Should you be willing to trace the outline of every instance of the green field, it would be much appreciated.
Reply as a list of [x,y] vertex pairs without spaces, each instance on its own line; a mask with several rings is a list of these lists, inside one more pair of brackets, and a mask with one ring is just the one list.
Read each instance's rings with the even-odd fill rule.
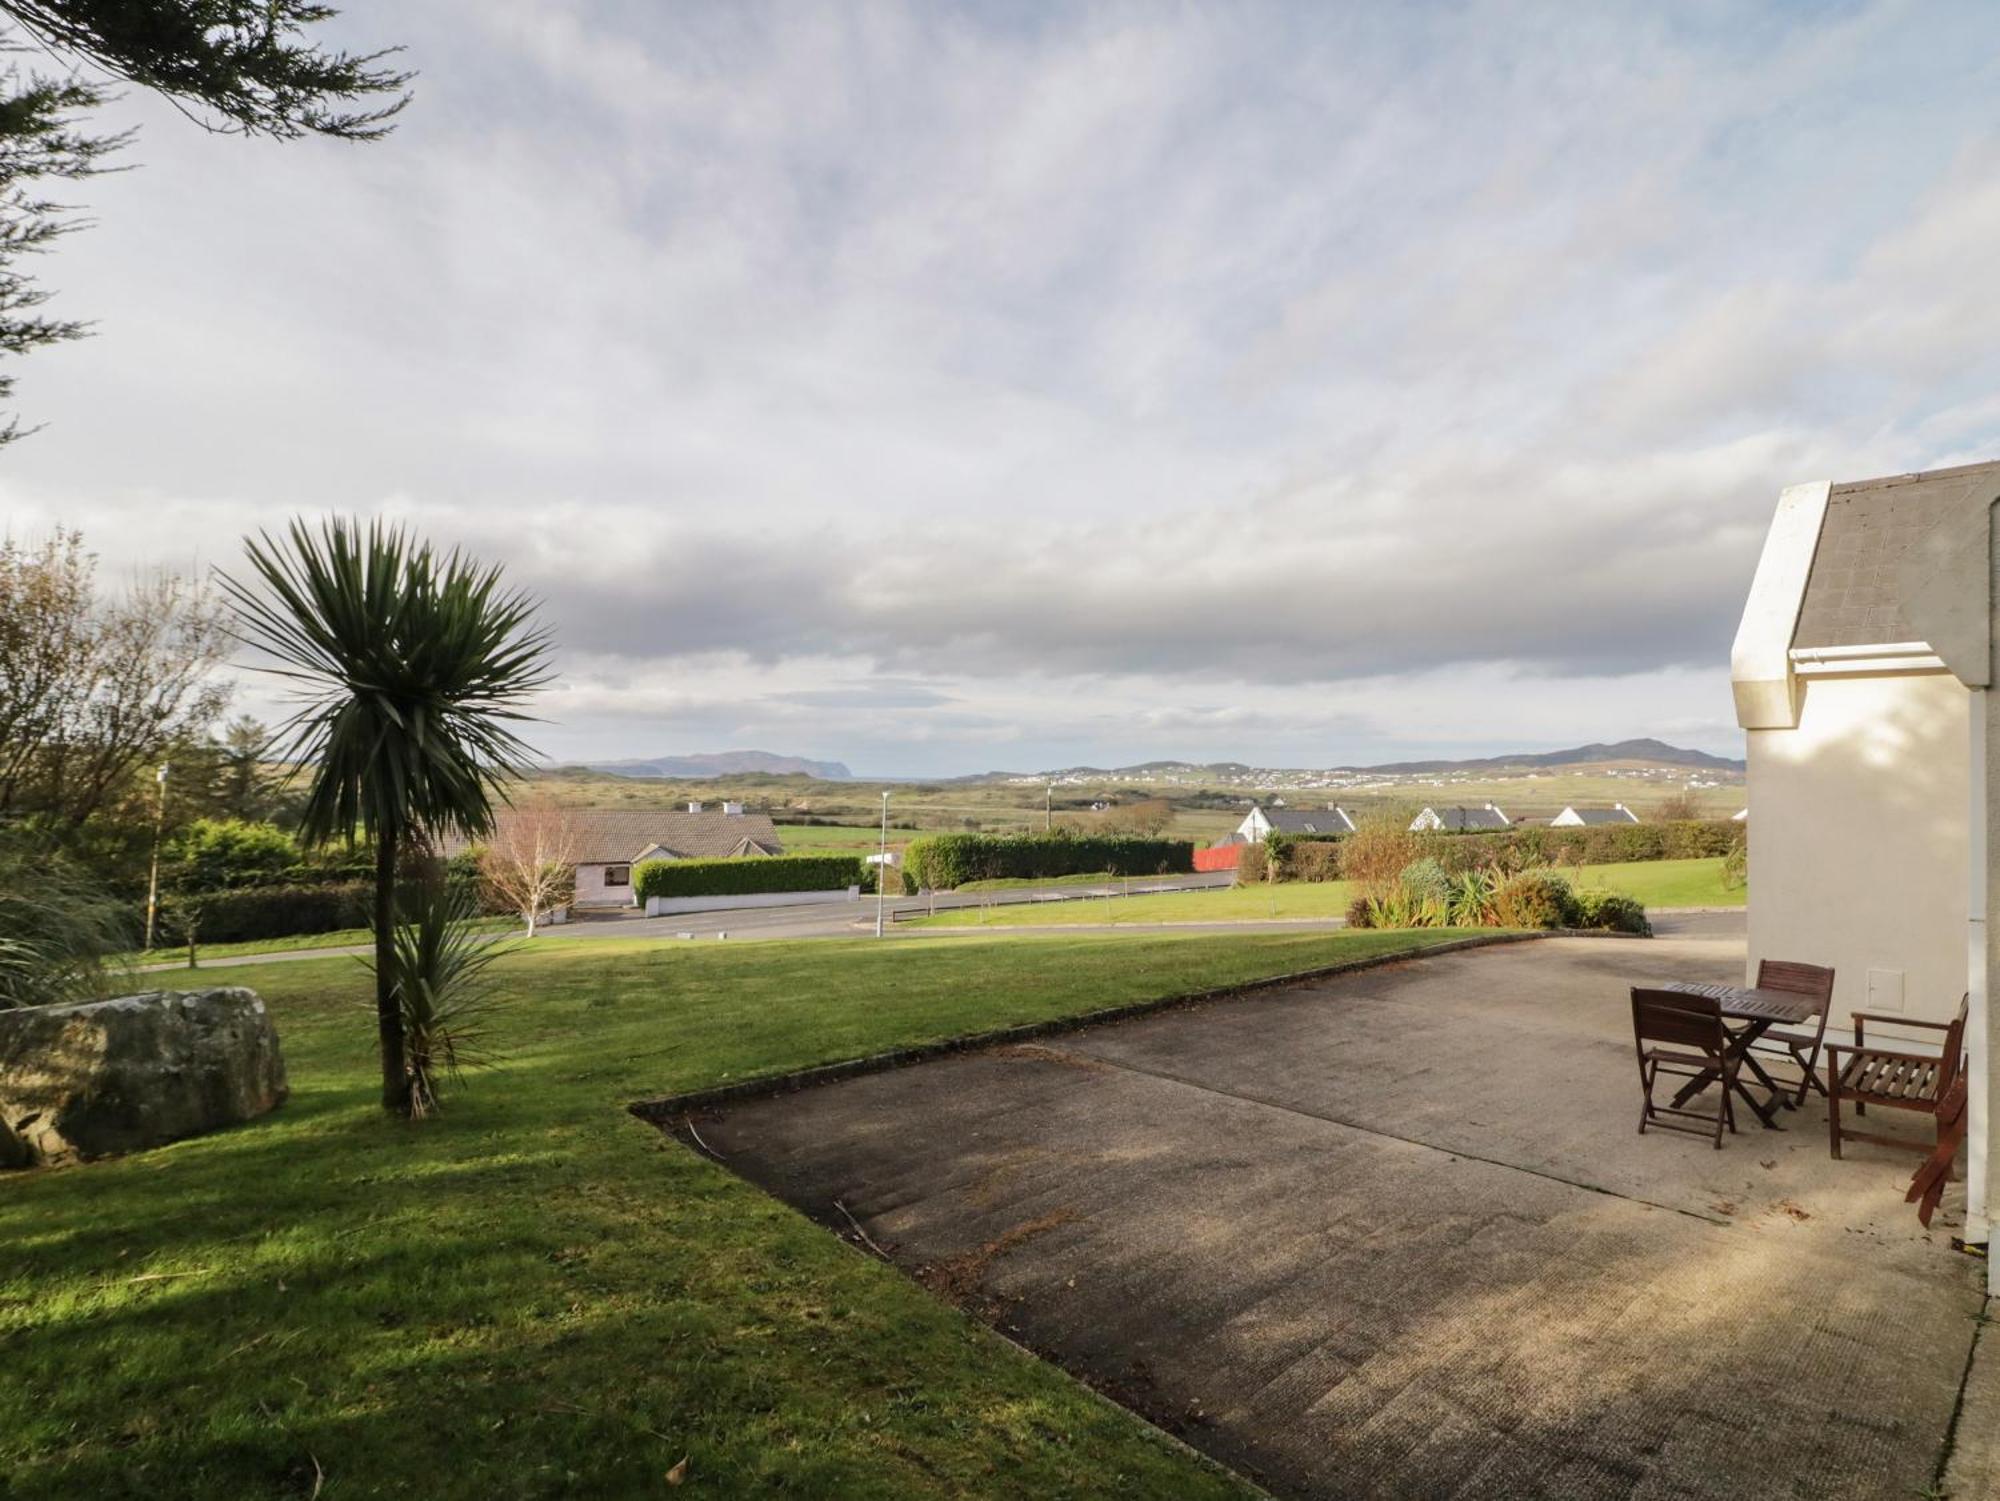
[[[1005,905],[961,910],[910,920],[915,925],[1019,927],[1343,918],[1357,890],[1350,882],[1256,884],[1218,889]],[[1624,863],[1566,868],[1563,872],[1578,889],[1609,890],[1632,896],[1649,907],[1702,906],[1741,906],[1746,892],[1723,886],[1721,859]]]
[[264,1121],[133,1157],[0,1180],[0,1331],[9,1377],[0,1390],[0,1494],[42,1498],[659,1497],[684,1457],[687,1495],[895,1498],[982,1495],[1222,1498],[1243,1493],[1231,1479],[1164,1445],[1148,1429],[717,1166],[625,1113],[628,1101],[941,1038],[1398,950],[1454,934],[1028,937],[918,945],[852,941],[692,947],[616,941],[522,945],[495,967],[507,1001],[493,1038],[509,1057],[420,1125],[387,1122],[377,1110],[365,972],[345,958],[241,967],[227,977],[266,996],[284,1041],[293,1097]]
[[[302,934],[230,943],[198,944],[197,963],[209,960],[286,953],[324,948],[364,947],[373,944],[372,930],[367,928],[348,928],[313,934]],[[136,950],[113,957],[113,966],[162,965],[186,966],[186,948],[162,944],[150,952]],[[524,923],[519,919],[504,916],[474,919],[477,929],[498,933],[524,930]]]
[[[807,825],[776,823],[775,827],[787,854],[848,854],[861,855],[878,850],[882,836],[880,828],[843,825]],[[920,831],[912,828],[892,826],[887,833],[891,849],[899,849]]]
[[[889,792],[893,843],[919,832],[970,829],[1020,832],[1041,829],[1047,816],[1045,784],[1002,777],[977,777],[928,782],[823,781],[805,777],[753,774],[697,779],[633,778],[566,768],[536,774],[535,788],[577,808],[678,808],[688,801],[737,800],[774,818],[788,844],[808,853],[820,848],[842,852],[869,842],[881,815],[880,793]],[[1060,784],[1054,789],[1054,817],[1086,828],[1094,826],[1093,806],[1164,797],[1172,807],[1171,836],[1215,841],[1239,825],[1252,801],[1318,808],[1335,801],[1359,816],[1413,811],[1422,805],[1496,802],[1514,818],[1548,818],[1570,803],[1599,806],[1623,802],[1644,816],[1665,798],[1684,791],[1685,774],[1627,764],[1511,773],[1404,775],[1341,788],[1261,787],[1223,780],[1166,784],[1110,775]],[[1691,794],[1707,817],[1728,817],[1745,804],[1740,772],[1721,786],[1696,789]],[[838,819],[840,825],[796,826],[798,816]]]

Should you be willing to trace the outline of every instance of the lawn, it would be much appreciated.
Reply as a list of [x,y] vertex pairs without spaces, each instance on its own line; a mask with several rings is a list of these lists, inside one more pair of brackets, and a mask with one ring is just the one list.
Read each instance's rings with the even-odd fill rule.
[[495,966],[507,1003],[493,1029],[507,1065],[472,1077],[440,1118],[417,1126],[387,1122],[376,1110],[364,972],[346,958],[242,967],[225,977],[265,995],[281,1031],[294,1093],[283,1109],[255,1124],[125,1159],[0,1180],[0,1339],[10,1379],[0,1389],[0,1494],[43,1497],[654,1497],[684,1457],[688,1495],[1229,1497],[1237,1486],[866,1256],[624,1112],[628,1101],[909,1044],[1398,950],[1454,936],[1440,932],[1015,939],[918,946],[857,941],[697,946],[618,941],[524,946]]
[[[922,926],[986,926],[1005,927],[1343,918],[1357,889],[1349,882],[1301,883],[1257,883],[1217,889],[1018,904],[957,910],[911,921]],[[1631,896],[1649,907],[1743,905],[1745,891],[1723,886],[1721,859],[1621,863],[1576,867],[1564,872],[1579,889],[1614,890]]]
[[[202,943],[197,946],[197,961],[275,954],[325,948],[363,948],[373,946],[372,929],[350,928],[319,933],[294,935],[229,943]],[[186,947],[162,943],[150,952],[136,950],[115,957],[114,962],[123,965],[171,965],[186,967]],[[524,930],[523,920],[511,917],[498,916],[474,920],[481,930],[499,933]]]
[[[882,837],[881,828],[837,825],[802,825],[778,823],[774,826],[787,854],[844,854],[861,855],[879,849]],[[916,829],[892,826],[887,833],[891,848],[898,848],[920,833]]]

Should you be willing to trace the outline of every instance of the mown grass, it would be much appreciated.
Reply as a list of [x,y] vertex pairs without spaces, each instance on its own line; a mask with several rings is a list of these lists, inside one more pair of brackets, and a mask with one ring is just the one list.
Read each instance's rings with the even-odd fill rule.
[[[908,921],[925,926],[1029,927],[1325,919],[1344,917],[1358,889],[1352,882],[1260,883],[1224,888],[967,908]],[[1608,890],[1630,895],[1649,907],[1743,905],[1746,891],[1723,885],[1721,859],[1621,863],[1564,868],[1563,873],[1579,889]]]
[[910,1044],[1404,949],[1451,933],[1018,938],[919,946],[852,941],[701,947],[618,941],[522,946],[495,966],[505,1002],[493,1029],[507,1066],[475,1077],[431,1123],[392,1124],[376,1110],[365,973],[350,960],[301,960],[229,971],[266,997],[283,1038],[293,1097],[262,1121],[132,1157],[0,1181],[0,1353],[0,1494],[42,1497],[657,1497],[685,1457],[687,1494],[828,1497],[1238,1495],[1236,1485],[775,1201],[625,1113],[629,1101]]
[[[778,823],[774,825],[787,854],[863,854],[878,848],[882,837],[880,828],[842,825],[802,825]],[[919,831],[913,828],[892,826],[888,832],[888,843],[893,848],[899,848],[909,840],[918,836]]]
[[[326,948],[366,948],[373,944],[372,930],[364,927],[228,943],[200,943],[196,948],[197,968],[201,961],[285,953]],[[111,962],[117,967],[153,966],[168,965],[186,968],[187,948],[163,944],[150,951],[134,950],[114,957]],[[499,933],[524,930],[523,922],[516,918],[498,916],[474,920],[481,930]]]

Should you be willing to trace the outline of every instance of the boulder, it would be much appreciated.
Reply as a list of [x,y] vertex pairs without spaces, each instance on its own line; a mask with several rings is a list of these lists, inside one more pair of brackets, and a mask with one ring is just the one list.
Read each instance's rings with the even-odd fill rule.
[[253,1118],[279,1106],[289,1092],[277,1036],[262,999],[245,987],[223,987],[198,991],[146,993],[102,1001],[0,1012],[0,1167],[27,1167],[139,1150]]

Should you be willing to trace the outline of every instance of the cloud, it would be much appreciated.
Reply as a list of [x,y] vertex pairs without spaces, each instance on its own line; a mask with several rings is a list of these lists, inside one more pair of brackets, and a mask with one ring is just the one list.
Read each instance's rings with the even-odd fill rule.
[[[16,531],[80,523],[111,562],[228,563],[243,532],[303,509],[391,515],[496,558],[544,598],[566,652],[552,740],[630,755],[746,743],[842,758],[1111,760],[1110,751],[1363,759],[1509,736],[1615,738],[1672,724],[1731,749],[1724,654],[1775,493],[1783,484],[1990,455],[2000,444],[2000,352],[1988,274],[2000,235],[2000,141],[1987,110],[1998,21],[1980,5],[1855,4],[1830,17],[1752,7],[1179,8],[1109,3],[1027,12],[922,5],[686,7],[441,3],[340,18],[351,46],[403,40],[421,74],[417,105],[378,148],[215,141],[139,97],[143,169],[90,184],[94,227],[47,262],[61,314],[99,318],[99,336],[20,365],[24,414],[50,426],[0,460],[0,513]],[[1451,686],[1436,715],[1420,684]]]

